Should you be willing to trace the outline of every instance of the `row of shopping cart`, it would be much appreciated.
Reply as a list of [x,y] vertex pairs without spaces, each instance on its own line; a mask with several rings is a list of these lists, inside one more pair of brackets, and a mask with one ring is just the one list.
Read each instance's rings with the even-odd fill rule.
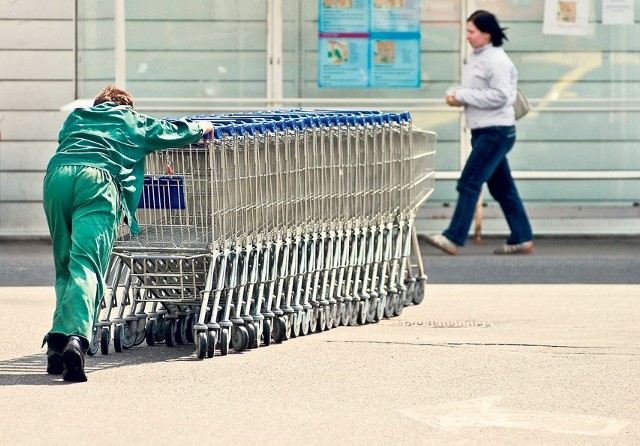
[[431,194],[434,183],[435,134],[412,126],[410,114],[371,111],[292,110],[232,114],[191,116],[195,120],[210,120],[214,125],[214,136],[203,143],[155,152],[147,158],[144,190],[137,214],[141,232],[134,239],[123,223],[112,253],[107,276],[108,291],[101,302],[89,353],[108,353],[112,340],[116,352],[144,343],[164,343],[168,346],[193,342],[198,358],[248,349],[339,326],[370,323],[399,314],[406,305],[422,302],[426,280],[414,227],[415,211]]

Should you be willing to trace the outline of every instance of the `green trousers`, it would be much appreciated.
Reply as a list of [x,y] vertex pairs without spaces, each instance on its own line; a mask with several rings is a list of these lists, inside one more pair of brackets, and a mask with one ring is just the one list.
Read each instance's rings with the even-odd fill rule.
[[[111,252],[117,231],[120,214],[118,188],[108,173],[99,169],[83,166],[70,165],[58,167],[47,173],[43,186],[43,203],[52,240],[56,279],[55,285],[56,301],[52,327],[49,334],[69,336],[76,335],[91,342],[93,327],[105,286],[105,276]],[[49,347],[56,351],[65,347],[49,343]]]

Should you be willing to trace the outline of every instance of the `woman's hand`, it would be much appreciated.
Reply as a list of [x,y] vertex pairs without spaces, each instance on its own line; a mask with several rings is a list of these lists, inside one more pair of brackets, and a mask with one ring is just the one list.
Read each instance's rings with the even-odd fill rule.
[[450,106],[460,107],[464,106],[464,104],[456,100],[455,95],[451,94],[453,95],[449,95],[445,96],[446,103]]
[[213,133],[213,125],[210,121],[206,121],[202,120],[198,122],[203,131],[203,139],[207,139],[211,137]]

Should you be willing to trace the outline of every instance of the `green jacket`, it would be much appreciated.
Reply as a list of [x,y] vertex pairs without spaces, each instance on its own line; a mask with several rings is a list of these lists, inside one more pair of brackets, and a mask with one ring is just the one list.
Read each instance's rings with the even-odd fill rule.
[[179,147],[196,142],[203,136],[203,131],[197,123],[185,119],[170,121],[158,119],[138,113],[131,106],[121,106],[108,102],[93,107],[76,109],[67,118],[59,134],[59,147],[48,164],[47,172],[61,165],[78,165],[94,167],[107,171],[112,177],[121,191],[122,202],[131,232],[135,236],[140,232],[135,217],[135,213],[142,191],[145,167],[145,156],[154,151],[169,148]]

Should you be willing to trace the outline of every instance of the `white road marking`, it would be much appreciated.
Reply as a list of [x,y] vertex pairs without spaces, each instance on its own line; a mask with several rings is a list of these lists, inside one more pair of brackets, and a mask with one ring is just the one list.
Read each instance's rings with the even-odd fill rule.
[[478,427],[496,427],[537,430],[551,432],[597,436],[612,435],[616,434],[629,424],[629,420],[577,414],[571,414],[544,412],[527,410],[515,410],[495,406],[501,397],[494,396],[461,401],[455,401],[432,406],[427,406],[399,409],[399,412],[411,418],[442,430],[453,432],[457,431],[461,428]]

